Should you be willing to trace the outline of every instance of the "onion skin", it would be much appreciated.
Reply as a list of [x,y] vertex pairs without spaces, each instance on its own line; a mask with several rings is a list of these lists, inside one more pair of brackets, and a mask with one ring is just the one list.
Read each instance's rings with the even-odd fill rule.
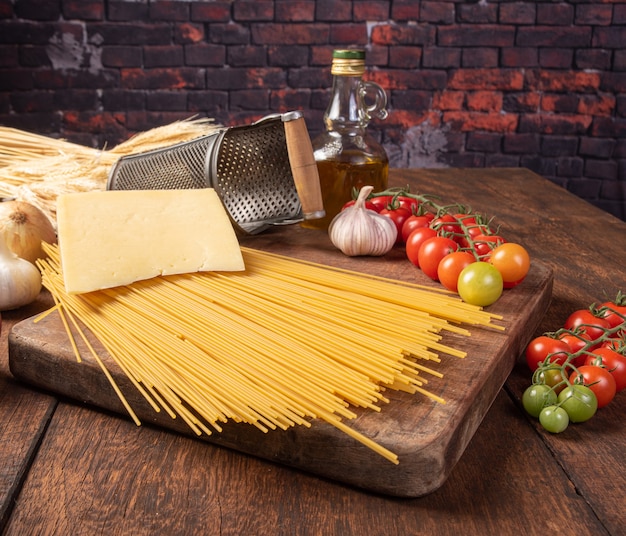
[[34,265],[28,261],[19,257],[14,253],[10,251],[4,240],[3,236],[0,233],[0,311],[13,310],[33,302],[38,296],[42,287],[42,278],[39,269]]
[[9,249],[19,257],[34,264],[37,259],[41,259],[47,257],[42,248],[42,242],[46,242],[51,244],[56,243],[57,239],[55,229],[46,214],[35,206],[25,202],[16,200],[0,201],[0,235],[3,235]]

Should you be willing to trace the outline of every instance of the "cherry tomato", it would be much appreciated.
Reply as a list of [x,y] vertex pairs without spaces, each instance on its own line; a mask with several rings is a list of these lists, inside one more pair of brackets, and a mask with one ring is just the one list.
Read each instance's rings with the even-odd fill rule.
[[606,310],[601,313],[600,312],[600,316],[606,320],[612,328],[626,322],[626,305],[619,305],[612,301],[608,301],[603,303],[599,307],[599,309],[606,308]]
[[569,426],[569,416],[565,409],[555,405],[551,405],[542,409],[539,415],[539,421],[545,430],[551,433],[561,433]]
[[522,403],[524,408],[528,414],[536,418],[537,418],[544,407],[557,403],[557,395],[551,388],[543,384],[533,384],[526,389],[522,397]]
[[518,244],[514,243],[505,243],[493,249],[489,258],[489,262],[498,269],[502,276],[505,288],[510,288],[521,282],[526,276],[530,267],[530,257],[525,248]]
[[553,389],[557,395],[561,391],[566,387],[566,383],[560,366],[549,366],[539,371],[538,380],[542,383]]
[[492,235],[478,234],[474,239],[474,248],[478,256],[483,260],[487,260],[492,250],[499,245],[503,244],[506,242],[502,236],[498,235]]
[[570,421],[576,423],[585,422],[595,415],[597,408],[597,400],[593,391],[584,385],[575,384],[567,387],[558,395],[557,400],[559,404],[568,414]]
[[606,330],[610,329],[610,324],[606,319],[595,316],[587,309],[581,309],[573,312],[566,320],[563,328],[570,330],[575,330],[576,328],[580,328],[580,332],[587,334],[592,341],[596,340],[604,334]]
[[400,208],[388,209],[390,208],[383,209],[379,212],[380,214],[390,218],[394,223],[397,229],[397,233],[396,244],[402,243],[402,227],[405,221],[412,215],[410,211],[406,208],[398,207]]
[[416,214],[419,207],[419,201],[414,198],[406,196],[398,196],[395,201],[399,207],[409,210],[412,214]]
[[502,277],[496,268],[488,263],[479,261],[471,264],[464,268],[459,276],[458,285],[458,292],[461,298],[467,303],[479,306],[489,306],[498,300],[502,293],[503,289],[503,284]]
[[437,217],[431,222],[431,227],[437,231],[441,235],[448,235],[458,233],[462,231],[455,217],[451,214],[444,214]]
[[597,407],[600,408],[604,407],[612,401],[616,393],[616,384],[615,380],[608,370],[600,366],[588,365],[583,365],[570,375],[569,381],[573,384],[585,385],[591,389],[595,395],[597,400]]
[[405,249],[408,258],[414,265],[419,267],[419,261],[418,257],[419,249],[423,242],[428,239],[437,236],[437,232],[433,229],[429,227],[416,229],[409,237],[406,242]]
[[549,337],[545,335],[541,335],[530,341],[525,350],[525,355],[528,367],[534,372],[538,368],[539,364],[544,362],[549,355],[549,362],[552,363],[562,364],[567,360],[570,349],[568,345],[562,340]]
[[375,208],[373,209],[380,213],[384,209],[388,208],[394,196],[388,195],[382,196],[374,196],[368,200]]
[[423,242],[418,251],[418,259],[419,265],[423,272],[429,277],[434,280],[438,280],[438,266],[442,259],[448,254],[457,250],[459,246],[453,239],[442,236],[438,236],[430,238]]
[[[567,343],[570,348],[570,354],[576,354],[586,346],[589,341],[584,335],[573,334],[568,332],[564,332],[558,335],[559,339]],[[586,354],[583,353],[578,356],[574,358],[570,361],[574,366],[578,366],[584,363]]]
[[465,267],[476,261],[475,257],[467,251],[455,251],[445,256],[438,265],[437,272],[437,276],[442,285],[447,289],[453,292],[458,292],[458,279],[461,272]]
[[598,360],[614,378],[616,385],[616,391],[618,392],[626,388],[626,357],[610,348],[605,346],[602,346],[593,350],[593,354],[588,354],[585,360],[585,365],[596,365]]
[[428,227],[431,220],[426,216],[411,215],[405,222],[402,227],[402,233],[401,231],[402,241],[405,243],[412,232],[417,229],[423,227]]
[[471,224],[464,222],[466,225],[465,233],[461,236],[456,236],[455,238],[459,243],[462,248],[468,248],[472,247],[473,242],[476,238],[478,236],[482,234],[488,234],[489,232],[487,226],[483,225],[479,225],[475,223]]
[[[375,205],[369,201],[366,201],[364,205],[367,209],[373,210],[378,212],[378,211]],[[341,210],[343,211],[344,210],[354,205],[356,201],[355,200],[351,200],[344,204]]]

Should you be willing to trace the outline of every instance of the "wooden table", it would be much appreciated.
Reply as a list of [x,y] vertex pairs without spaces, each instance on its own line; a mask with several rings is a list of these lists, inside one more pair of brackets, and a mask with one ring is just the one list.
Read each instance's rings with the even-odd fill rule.
[[[131,421],[25,386],[13,378],[8,370],[7,337],[12,325],[50,305],[45,296],[27,308],[2,314],[2,336],[0,344],[0,531],[4,534],[134,534],[272,535],[295,534],[343,535],[446,534],[516,534],[523,530],[529,534],[624,534],[626,486],[623,464],[626,453],[625,423],[626,396],[622,393],[587,424],[572,426],[561,435],[548,435],[521,411],[519,399],[531,376],[520,359],[447,481],[433,493],[417,499],[398,499],[366,492],[236,452],[148,426],[136,427]],[[534,257],[554,268],[553,300],[536,333],[555,330],[572,311],[626,289],[626,224],[592,206],[529,171],[521,169],[443,170],[392,170],[390,182],[394,185],[410,184],[413,191],[438,194],[448,201],[464,203],[492,216],[505,226],[507,238],[523,243]]]

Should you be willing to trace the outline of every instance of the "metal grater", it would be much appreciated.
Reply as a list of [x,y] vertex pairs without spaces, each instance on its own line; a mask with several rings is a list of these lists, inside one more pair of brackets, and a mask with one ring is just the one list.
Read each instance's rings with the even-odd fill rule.
[[[299,149],[298,160],[304,155],[304,166],[294,162],[286,125],[293,121],[303,121],[300,111],[268,116],[250,125],[226,128],[217,133],[156,150],[122,157],[111,170],[107,186],[109,190],[166,189],[214,188],[238,230],[246,234],[257,234],[272,225],[283,225],[324,216],[320,193],[312,209],[303,211],[303,192],[306,199],[310,197],[305,190],[312,190],[315,198],[319,190],[319,180],[307,132],[303,144],[301,139],[295,140]],[[299,179],[303,169],[307,174],[304,187]]]

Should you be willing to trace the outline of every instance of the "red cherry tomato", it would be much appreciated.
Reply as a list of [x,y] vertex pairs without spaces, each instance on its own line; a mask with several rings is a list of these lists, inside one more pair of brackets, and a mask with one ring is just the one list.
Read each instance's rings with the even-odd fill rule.
[[406,242],[405,248],[408,259],[415,265],[419,267],[419,261],[418,256],[420,247],[425,240],[437,236],[437,232],[433,229],[429,227],[415,229],[417,230],[410,234]]
[[[558,336],[559,339],[567,343],[570,348],[570,354],[576,354],[586,346],[589,341],[585,336],[573,334],[565,332]],[[587,355],[583,353],[570,361],[574,366],[578,366],[583,364]]]
[[610,348],[602,346],[593,350],[593,354],[587,354],[585,361],[585,365],[596,365],[600,364],[605,367],[608,372],[613,376],[616,384],[616,389],[618,392],[626,388],[626,357]]
[[389,195],[383,196],[375,196],[369,199],[369,202],[374,205],[376,211],[380,213],[381,210],[388,208],[393,198],[393,197]]
[[525,354],[527,363],[531,371],[535,371],[538,368],[539,364],[543,362],[550,356],[549,362],[554,363],[562,364],[567,360],[570,349],[566,342],[562,340],[549,337],[545,335],[541,335],[531,340],[526,349]]
[[465,267],[474,262],[476,262],[476,258],[472,254],[467,251],[455,251],[445,256],[438,265],[437,272],[438,279],[445,288],[453,292],[458,292],[458,279],[460,274]]
[[[364,205],[365,207],[366,208],[378,212],[376,205],[375,205],[369,201],[366,201]],[[355,200],[351,200],[351,201],[346,202],[341,209],[342,211],[354,205],[356,201]]]
[[402,227],[404,223],[412,214],[407,208],[399,208],[391,209],[387,208],[380,211],[380,214],[390,218],[394,223],[397,229],[397,233],[396,244],[402,243]]
[[402,237],[402,241],[406,243],[407,240],[410,234],[415,230],[422,227],[429,227],[430,219],[426,216],[411,215],[403,224],[401,233]]
[[450,238],[442,236],[438,236],[429,239],[422,243],[418,252],[418,259],[419,265],[423,272],[429,277],[434,280],[438,280],[438,266],[442,259],[451,252],[458,250],[458,244]]
[[444,214],[440,216],[435,218],[431,223],[431,227],[437,231],[439,235],[453,235],[457,234],[461,232],[461,228],[456,218],[451,214]]
[[623,323],[626,325],[626,305],[619,305],[612,301],[608,301],[603,303],[599,306],[599,309],[607,308],[599,315],[603,318],[609,323],[611,327],[616,327]]
[[579,328],[581,333],[587,334],[592,341],[596,340],[604,334],[606,330],[610,329],[610,325],[608,321],[603,318],[596,317],[587,309],[581,309],[574,312],[565,320],[564,329],[573,330]]
[[499,235],[492,235],[478,234],[474,239],[474,248],[478,256],[483,260],[487,260],[490,255],[492,250],[496,247],[506,242],[504,238]]
[[395,201],[399,207],[404,208],[408,210],[413,214],[417,214],[418,209],[420,204],[418,200],[414,198],[406,196],[398,196]]
[[605,368],[591,365],[583,365],[571,374],[569,379],[572,384],[583,384],[593,391],[597,399],[597,407],[600,408],[604,407],[612,401],[616,393],[616,383],[614,378]]

